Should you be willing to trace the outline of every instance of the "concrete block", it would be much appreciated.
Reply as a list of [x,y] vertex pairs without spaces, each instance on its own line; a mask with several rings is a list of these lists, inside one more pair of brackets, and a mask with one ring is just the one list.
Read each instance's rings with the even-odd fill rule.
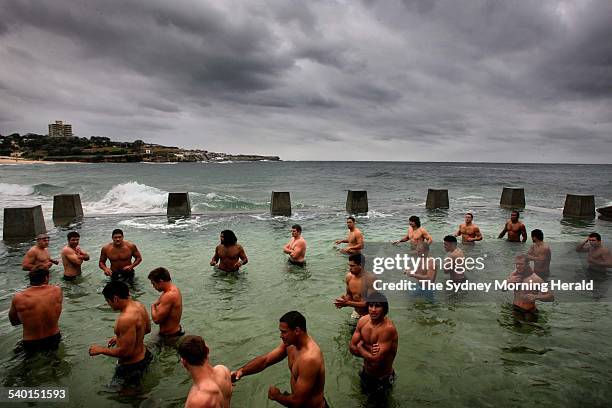
[[173,217],[190,216],[191,214],[191,205],[188,192],[181,192],[177,193],[168,193],[167,212],[167,216]]
[[275,192],[273,191],[271,195],[270,212],[271,216],[291,216],[292,212],[291,207],[290,192]]
[[53,219],[73,219],[83,217],[83,211],[81,202],[79,194],[63,194],[54,196],[53,211]]
[[367,191],[353,191],[349,190],[347,194],[346,207],[346,211],[350,214],[364,214],[368,212],[368,204]]
[[502,207],[514,209],[517,208],[525,208],[525,198],[524,189],[515,187],[504,187],[502,193],[500,200],[500,206]]
[[600,213],[599,219],[607,221],[612,221],[612,206],[608,206],[606,207],[602,207],[597,209],[597,212]]
[[41,205],[24,208],[4,208],[3,235],[3,240],[17,240],[21,239],[28,240],[42,234],[47,232]]
[[427,197],[426,202],[426,208],[428,209],[449,208],[449,204],[448,189],[428,189]]
[[581,195],[567,194],[563,210],[563,217],[580,218],[595,218],[595,212],[594,195]]

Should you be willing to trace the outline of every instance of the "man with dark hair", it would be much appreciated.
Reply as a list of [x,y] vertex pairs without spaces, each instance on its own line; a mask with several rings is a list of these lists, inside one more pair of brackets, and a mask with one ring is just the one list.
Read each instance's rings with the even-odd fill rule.
[[525,287],[518,286],[514,291],[513,310],[513,314],[517,319],[528,322],[535,322],[538,318],[538,311],[536,305],[536,300],[550,302],[554,301],[554,296],[551,290],[543,291],[542,285],[545,281],[540,277],[534,273],[529,264],[529,260],[526,255],[520,254],[515,257],[515,269],[507,279],[507,283],[520,284],[526,284]]
[[607,268],[612,267],[612,256],[610,250],[602,245],[602,239],[600,234],[596,232],[591,232],[583,242],[576,247],[576,251],[581,252],[588,252],[587,259],[588,268],[593,271],[601,273],[605,273]]
[[[111,277],[111,279],[132,282],[134,278],[134,268],[142,262],[142,257],[137,247],[134,243],[124,240],[124,236],[123,231],[119,229],[115,229],[112,233],[112,242],[106,245],[102,248],[98,266],[103,270],[105,275]],[[110,269],[106,264],[107,259],[110,260]]]
[[497,238],[502,239],[506,233],[508,234],[507,239],[508,242],[526,242],[527,238],[527,233],[525,225],[519,221],[520,212],[515,210],[511,212],[511,217],[506,223],[503,229]]
[[159,336],[164,342],[170,345],[176,341],[180,336],[185,335],[180,324],[182,313],[182,296],[180,290],[172,283],[170,275],[167,269],[160,267],[153,270],[149,273],[148,277],[154,289],[162,293],[157,301],[151,305],[151,316],[153,321],[159,325]]
[[461,235],[463,243],[473,243],[476,241],[481,241],[483,238],[479,228],[476,224],[473,223],[473,219],[474,217],[472,213],[469,212],[465,214],[465,222],[459,226],[457,232],[453,235],[457,237]]
[[151,331],[149,316],[143,304],[131,299],[128,286],[124,282],[113,280],[103,288],[103,294],[108,305],[115,311],[119,310],[120,314],[116,321],[114,329],[115,335],[107,343],[107,347],[92,344],[89,349],[90,356],[105,355],[118,358],[118,362],[112,382],[113,385],[130,388],[138,387],[144,374],[152,359],[152,353],[144,346],[144,336]]
[[348,265],[349,271],[345,277],[346,293],[340,297],[334,300],[334,305],[339,309],[345,307],[352,307],[355,309],[350,316],[354,319],[358,319],[368,313],[365,299],[369,291],[373,290],[373,283],[375,279],[371,273],[366,272],[364,268],[366,262],[362,254],[354,254],[349,256]]
[[291,375],[291,393],[281,393],[277,387],[269,386],[268,398],[288,407],[313,408],[323,408],[328,407],[324,397],[325,369],[323,355],[317,343],[307,334],[306,321],[303,315],[296,311],[291,311],[282,316],[279,324],[280,336],[282,341],[280,345],[268,353],[255,358],[239,369],[232,373],[232,381],[238,381],[241,377],[261,372],[266,368],[281,361],[287,356]]
[[80,237],[79,233],[75,231],[71,231],[67,235],[68,244],[62,249],[61,256],[64,269],[64,274],[63,276],[64,280],[71,281],[75,280],[81,273],[81,266],[84,261],[88,261],[90,258],[87,252],[81,249],[79,245]]
[[344,248],[340,249],[340,252],[346,254],[359,254],[364,246],[364,238],[363,234],[360,229],[356,227],[356,219],[352,216],[348,216],[346,222],[346,224],[349,231],[348,235],[346,239],[338,240],[335,241],[334,245],[338,245],[342,243],[347,243],[348,245]]
[[389,308],[387,298],[381,292],[374,292],[367,298],[368,315],[363,316],[359,321],[350,343],[350,351],[353,355],[363,358],[364,362],[360,375],[362,387],[366,393],[373,394],[380,396],[390,390],[395,380],[395,372],[393,368],[393,362],[397,353],[398,343],[398,332],[391,319],[387,317]]
[[292,237],[290,241],[284,246],[283,251],[284,253],[289,255],[288,262],[294,265],[300,266],[304,266],[305,262],[306,242],[302,236],[302,229],[300,225],[296,224],[292,226],[291,235]]
[[31,271],[38,267],[41,267],[48,270],[53,264],[58,265],[59,261],[55,259],[52,259],[48,251],[49,241],[49,236],[45,233],[43,234],[39,234],[36,238],[36,245],[32,246],[26,253],[22,262],[22,269],[26,271]]
[[425,244],[430,245],[433,243],[433,239],[429,233],[421,225],[420,218],[417,216],[410,216],[409,219],[409,228],[406,236],[398,240],[393,242],[393,246],[403,242],[409,241],[413,248],[418,244],[422,242],[427,243]]
[[233,231],[229,230],[223,230],[220,235],[220,244],[216,247],[214,255],[210,263],[211,266],[216,266],[221,270],[227,272],[238,272],[241,266],[247,264],[248,260],[244,249],[241,245],[237,243],[237,238]]
[[534,264],[533,271],[544,280],[548,279],[550,275],[551,249],[549,245],[544,242],[544,233],[539,229],[534,229],[531,233],[533,244],[528,251],[527,256],[529,261],[533,261]]
[[188,408],[229,408],[232,394],[232,385],[230,371],[226,366],[221,365],[211,366],[208,359],[209,350],[201,336],[187,335],[180,340],[178,344],[178,352],[181,358],[181,363],[189,373],[193,381],[193,383],[184,406]]
[[[448,235],[443,238],[443,245],[447,255],[444,264],[444,273],[449,275],[452,281],[457,282],[462,282],[466,280],[464,264],[465,260],[464,252],[458,248],[456,236]],[[447,268],[447,259],[449,260]]]
[[62,310],[63,295],[61,287],[54,285],[49,285],[49,269],[38,266],[29,273],[30,287],[14,295],[9,312],[9,320],[13,326],[23,325],[22,346],[26,352],[30,352],[50,350],[56,350],[61,340],[61,335],[58,323]]

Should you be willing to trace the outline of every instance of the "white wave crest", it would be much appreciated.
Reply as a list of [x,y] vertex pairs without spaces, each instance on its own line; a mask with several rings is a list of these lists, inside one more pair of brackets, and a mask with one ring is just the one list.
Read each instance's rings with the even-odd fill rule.
[[26,196],[34,194],[34,186],[14,184],[0,183],[0,195],[19,196]]
[[85,212],[106,214],[113,213],[156,213],[165,212],[167,205],[168,192],[147,185],[132,181],[120,184],[115,186],[100,200],[96,202],[84,203]]

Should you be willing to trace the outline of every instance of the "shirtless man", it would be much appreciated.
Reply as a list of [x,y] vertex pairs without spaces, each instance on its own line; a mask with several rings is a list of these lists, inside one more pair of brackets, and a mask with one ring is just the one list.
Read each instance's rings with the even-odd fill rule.
[[216,266],[221,270],[227,272],[238,272],[241,266],[247,264],[248,259],[244,250],[240,244],[237,244],[237,238],[233,231],[229,230],[223,230],[220,235],[220,244],[216,247],[214,255],[210,263],[211,266]]
[[605,273],[607,268],[612,267],[612,256],[610,250],[602,245],[601,236],[598,232],[591,232],[583,242],[576,247],[576,251],[581,252],[588,252],[587,259],[588,268],[596,272]]
[[182,296],[180,290],[173,284],[168,270],[162,267],[153,270],[149,273],[148,278],[154,288],[161,294],[157,301],[151,305],[151,315],[153,322],[159,325],[159,336],[163,342],[169,345],[174,344],[179,337],[185,335],[180,324],[182,313]]
[[368,292],[372,290],[374,278],[373,275],[364,270],[364,257],[360,254],[354,254],[349,256],[348,264],[349,270],[345,277],[346,293],[340,297],[334,300],[334,305],[339,309],[345,307],[354,307],[351,318],[358,319],[368,313],[366,302],[365,300],[367,296]]
[[450,268],[445,268],[444,273],[449,275],[450,279],[454,282],[462,282],[466,280],[466,277],[464,273],[464,261],[465,257],[463,251],[457,247],[457,240],[455,236],[451,235],[446,235],[443,240],[443,245],[446,252],[445,265],[446,263],[446,259],[450,259],[452,263]]
[[79,276],[81,275],[81,266],[84,261],[88,261],[90,258],[87,252],[86,252],[79,247],[80,235],[75,231],[70,231],[67,235],[68,244],[62,249],[61,256],[64,269],[64,280],[71,281],[75,280]]
[[409,241],[412,248],[416,247],[417,244],[424,242],[428,245],[430,245],[433,243],[433,239],[429,233],[421,226],[420,219],[418,216],[411,216],[409,219],[409,228],[406,236],[398,240],[393,242],[393,246],[403,242]]
[[548,244],[544,243],[544,235],[542,231],[538,229],[534,229],[531,233],[533,244],[530,248],[527,254],[528,259],[534,263],[534,272],[544,280],[548,280],[550,273],[551,250]]
[[304,266],[305,262],[306,246],[306,242],[301,235],[302,231],[301,225],[296,224],[292,226],[291,235],[292,237],[290,241],[284,246],[283,251],[284,253],[289,255],[288,262],[294,265],[300,266]]
[[296,311],[291,311],[282,316],[279,324],[280,336],[282,341],[280,345],[268,353],[255,358],[239,369],[231,373],[234,382],[244,376],[257,373],[287,357],[291,376],[290,382],[291,386],[291,393],[281,393],[277,387],[270,386],[268,392],[268,398],[288,407],[313,408],[328,408],[324,397],[325,369],[323,355],[317,343],[307,334],[306,321],[303,315]]
[[49,285],[49,270],[39,266],[29,272],[30,287],[14,295],[9,312],[9,320],[13,326],[23,325],[22,344],[25,351],[29,353],[37,351],[56,350],[61,340],[61,335],[58,323],[62,309],[63,294],[61,288],[55,285]]
[[364,237],[362,233],[355,225],[356,222],[354,217],[349,216],[346,221],[347,226],[349,233],[347,239],[339,240],[335,241],[334,245],[338,245],[342,243],[347,243],[348,245],[344,248],[339,250],[341,253],[348,254],[356,254],[360,253],[364,246]]
[[453,235],[457,237],[461,235],[463,243],[472,243],[476,241],[481,241],[483,237],[482,236],[479,227],[475,224],[473,224],[473,214],[469,212],[465,214],[465,222],[459,226],[458,231]]
[[512,211],[510,219],[506,223],[503,229],[497,238],[502,239],[506,233],[508,234],[507,239],[508,242],[526,242],[527,238],[527,234],[525,225],[519,221],[520,212],[516,211]]
[[221,365],[211,366],[208,359],[209,349],[201,336],[187,335],[178,342],[178,352],[181,358],[181,364],[189,373],[194,383],[190,389],[184,408],[229,408],[232,392],[232,386],[230,370],[225,366]]
[[426,244],[422,243],[416,246],[416,256],[418,261],[416,270],[407,269],[406,272],[407,275],[412,277],[419,281],[428,281],[435,282],[437,273],[434,259],[429,257],[429,248]]
[[[553,294],[550,290],[546,292],[534,288],[534,290],[514,290],[513,315],[518,319],[529,322],[535,322],[538,318],[538,311],[536,305],[536,300],[550,302],[554,300]],[[507,283],[522,283],[541,284],[545,281],[534,273],[529,264],[528,256],[524,255],[518,255],[515,259],[515,269],[507,279]]]
[[22,269],[26,271],[31,271],[40,266],[48,270],[53,264],[58,265],[59,261],[51,258],[48,251],[49,241],[49,236],[46,234],[41,234],[36,237],[36,244],[27,251],[23,259],[22,265]]
[[395,372],[393,368],[393,362],[397,352],[398,344],[398,332],[392,321],[387,316],[389,308],[387,298],[379,292],[374,292],[367,299],[368,315],[362,316],[350,341],[350,351],[353,355],[363,358],[364,362],[360,375],[362,388],[366,393],[383,394],[390,390],[395,380]]
[[89,348],[89,356],[95,356],[101,354],[118,358],[118,362],[112,382],[113,385],[134,388],[138,387],[145,372],[152,359],[152,353],[144,346],[144,336],[151,331],[150,320],[145,306],[131,298],[127,284],[120,281],[112,280],[103,288],[103,294],[108,305],[115,311],[119,310],[120,314],[115,323],[114,330],[115,336],[108,340],[107,347],[93,344]]
[[[136,245],[128,241],[124,240],[124,236],[123,231],[119,229],[115,229],[112,233],[112,242],[106,245],[102,248],[98,266],[103,270],[105,275],[111,277],[111,279],[132,282],[134,277],[134,268],[142,262],[142,257]],[[107,267],[106,263],[107,259],[110,260],[110,268]]]

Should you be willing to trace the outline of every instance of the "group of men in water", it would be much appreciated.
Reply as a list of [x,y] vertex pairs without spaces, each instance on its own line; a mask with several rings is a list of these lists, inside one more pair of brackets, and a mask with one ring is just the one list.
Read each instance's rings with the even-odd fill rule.
[[[296,311],[287,312],[279,320],[281,343],[271,351],[255,358],[233,372],[223,365],[212,366],[208,358],[209,348],[200,336],[185,335],[180,323],[183,309],[181,292],[172,282],[169,271],[162,267],[152,270],[148,276],[153,288],[162,294],[148,309],[143,304],[131,298],[128,284],[134,281],[134,268],[142,262],[142,257],[136,245],[124,239],[123,231],[117,229],[112,232],[112,241],[101,249],[99,267],[110,279],[102,293],[108,305],[119,314],[114,327],[114,336],[103,345],[90,345],[90,356],[105,355],[117,358],[118,362],[112,383],[122,387],[137,387],[153,356],[144,343],[144,336],[151,332],[150,314],[154,323],[159,326],[158,344],[177,347],[183,365],[194,381],[186,401],[186,407],[229,407],[232,391],[232,383],[288,358],[291,375],[291,393],[283,392],[271,385],[267,396],[285,406],[314,407],[319,408],[328,406],[324,396],[325,368],[322,350],[308,333],[305,316]],[[393,365],[398,345],[398,332],[392,320],[388,317],[389,305],[385,295],[372,289],[373,275],[366,271],[363,254],[364,235],[356,226],[355,217],[347,217],[346,224],[349,231],[347,238],[335,241],[334,245],[348,244],[339,251],[348,255],[348,272],[345,277],[346,293],[334,300],[336,308],[352,307],[356,326],[349,345],[350,353],[365,360],[360,375],[362,387],[368,394],[383,395],[393,386],[395,378]],[[28,352],[57,348],[62,338],[58,324],[62,308],[62,288],[49,284],[49,268],[60,261],[51,258],[48,251],[49,237],[43,233],[24,257],[22,267],[29,272],[30,287],[14,295],[9,314],[12,325],[23,325],[23,348]],[[514,269],[507,282],[543,282],[550,274],[551,252],[540,229],[531,231],[533,243],[527,254],[516,256]],[[427,260],[419,270],[411,271],[410,276],[418,280],[436,281],[436,269],[427,257],[433,238],[421,225],[418,216],[411,216],[407,235],[392,244],[408,241],[418,256],[423,255]],[[220,234],[220,240],[210,264],[226,272],[235,272],[249,261],[245,251],[232,231],[226,230]],[[74,231],[67,234],[68,243],[61,252],[65,280],[72,281],[81,274],[81,264],[91,258],[79,245],[80,235]],[[473,222],[473,215],[469,212],[455,234],[444,237],[444,247],[449,258],[457,260],[465,256],[458,246],[457,237],[461,236],[464,244],[482,240],[480,229]],[[600,234],[592,233],[575,249],[587,252],[588,266],[604,271],[612,265],[610,251],[602,245]],[[536,300],[552,301],[552,293],[516,290],[513,307],[527,319],[537,317]],[[307,248],[300,225],[292,225],[290,241],[282,248],[291,264],[304,266]],[[519,221],[519,212],[513,212],[499,237],[508,234],[508,241],[526,241],[526,227]],[[466,281],[465,275],[452,266],[443,271],[455,282]]]

